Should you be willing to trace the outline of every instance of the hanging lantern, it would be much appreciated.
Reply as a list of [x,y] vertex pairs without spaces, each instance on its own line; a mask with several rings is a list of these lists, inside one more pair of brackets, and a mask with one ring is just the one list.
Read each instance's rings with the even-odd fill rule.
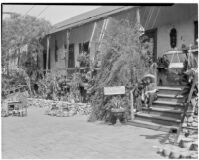
[[170,32],[170,42],[171,48],[175,48],[177,44],[177,32],[175,28],[172,28]]

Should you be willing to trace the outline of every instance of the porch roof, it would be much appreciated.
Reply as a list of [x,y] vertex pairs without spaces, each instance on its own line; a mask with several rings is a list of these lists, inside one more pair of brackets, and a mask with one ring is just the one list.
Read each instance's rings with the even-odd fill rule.
[[89,22],[99,19],[104,17],[109,16],[122,11],[130,9],[137,6],[104,6],[96,9],[77,16],[73,17],[61,22],[54,25],[52,30],[51,30],[49,34],[55,33],[66,29],[82,25]]

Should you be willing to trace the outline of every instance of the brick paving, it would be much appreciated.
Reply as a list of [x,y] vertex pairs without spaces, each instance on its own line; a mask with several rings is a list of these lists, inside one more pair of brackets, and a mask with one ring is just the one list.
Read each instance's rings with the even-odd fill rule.
[[156,146],[160,145],[159,140],[166,133],[125,125],[118,125],[114,126],[105,124],[102,122],[89,123],[86,116],[62,117],[53,117],[44,115],[44,109],[40,108],[30,108],[28,111],[28,116],[23,118],[19,117],[10,117],[2,118],[2,158],[13,158],[17,159],[26,158],[45,158],[64,159],[76,158],[80,159],[84,158],[88,159],[93,158],[93,159],[98,158],[126,159],[127,158],[131,159],[146,158],[150,159],[163,158],[157,154],[155,150],[152,146]]

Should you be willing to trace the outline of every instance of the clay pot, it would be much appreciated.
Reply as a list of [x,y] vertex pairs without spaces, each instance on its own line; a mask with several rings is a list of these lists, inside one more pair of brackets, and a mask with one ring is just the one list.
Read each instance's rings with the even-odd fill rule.
[[161,148],[157,148],[157,153],[159,153],[159,154],[163,152],[163,149]]
[[198,127],[198,123],[196,122],[192,122],[192,126],[194,127]]
[[64,112],[64,117],[69,117],[69,112]]
[[187,125],[187,123],[183,123],[182,127],[186,127]]
[[193,118],[191,115],[188,119],[188,123],[192,123],[194,119]]
[[194,153],[189,156],[193,159],[198,159],[198,153]]
[[169,156],[169,158],[176,159],[180,158],[180,153],[172,151]]
[[180,157],[178,158],[184,159],[188,158],[190,156],[189,152],[185,151],[180,153]]
[[184,154],[180,154],[180,157],[178,158],[185,159],[187,156]]
[[163,156],[168,157],[169,156],[171,151],[168,149],[163,149],[163,153],[162,151]]
[[185,138],[181,140],[179,144],[180,147],[183,148],[190,148],[191,144],[192,144],[191,139],[190,139]]
[[190,145],[190,150],[194,151],[198,151],[198,143],[192,143],[191,147]]

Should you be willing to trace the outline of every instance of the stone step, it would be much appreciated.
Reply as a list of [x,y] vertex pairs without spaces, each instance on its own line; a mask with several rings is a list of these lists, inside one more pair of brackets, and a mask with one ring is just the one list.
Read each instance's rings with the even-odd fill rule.
[[180,99],[184,98],[185,97],[181,95],[171,94],[158,93],[157,96],[163,98],[167,98]]
[[178,91],[183,91],[181,90],[185,87],[183,86],[172,86],[174,87],[170,86],[158,86],[157,89],[160,90],[170,90],[175,91],[173,90]]
[[149,108],[142,108],[142,110],[141,111],[136,113],[135,115],[135,119],[128,122],[131,125],[158,130],[169,132],[170,129],[173,128],[177,127],[178,129],[180,122],[181,124],[181,118],[184,108],[184,104],[182,103],[186,100],[185,99],[181,94],[180,96],[182,89],[183,91],[184,86],[158,86],[158,91],[157,96],[158,94],[158,98],[157,100],[153,102],[152,106],[148,109]]
[[165,86],[159,86],[157,87],[158,91],[158,94],[171,94],[175,95],[173,94],[177,95],[181,94],[182,91],[184,87],[180,86],[182,87],[175,87],[169,86],[171,87]]
[[177,128],[178,130],[178,126],[172,126],[174,125],[170,126],[164,125],[160,125],[156,123],[146,121],[135,119],[134,120],[130,120],[126,123],[129,125],[135,126],[138,127],[146,128],[156,130],[158,131],[169,132],[171,128]]
[[142,108],[142,112],[145,113],[147,113],[153,115],[158,115],[164,117],[170,117],[180,119],[181,117],[182,112],[183,114],[183,110],[179,108],[178,109],[168,108],[164,108],[152,106],[153,107],[147,108]]
[[181,106],[168,105],[158,104],[152,104],[151,108],[152,107],[153,108],[154,107],[158,108],[162,108],[174,110],[181,109],[183,112],[184,108],[185,107]]
[[154,104],[164,105],[171,106],[179,106],[184,107],[184,104],[182,103],[175,102],[171,101],[157,100],[152,103]]
[[157,97],[157,100],[162,101],[167,101],[179,103],[184,103],[186,101],[183,97],[182,100],[180,97],[179,99],[173,98],[161,97]]
[[149,109],[144,107],[141,109],[147,110],[161,112],[165,112],[179,114],[183,113],[183,110],[179,108],[177,109],[166,108],[162,108],[154,106],[150,107]]
[[158,115],[155,115],[144,113],[139,112],[135,114],[135,118],[139,120],[142,120],[155,123],[163,125],[176,125],[180,123],[181,121],[180,119],[176,118],[162,116]]
[[169,101],[174,102],[181,103],[185,102],[185,100],[184,96],[181,95],[171,94],[158,93],[157,96],[158,99],[156,100],[163,101]]

